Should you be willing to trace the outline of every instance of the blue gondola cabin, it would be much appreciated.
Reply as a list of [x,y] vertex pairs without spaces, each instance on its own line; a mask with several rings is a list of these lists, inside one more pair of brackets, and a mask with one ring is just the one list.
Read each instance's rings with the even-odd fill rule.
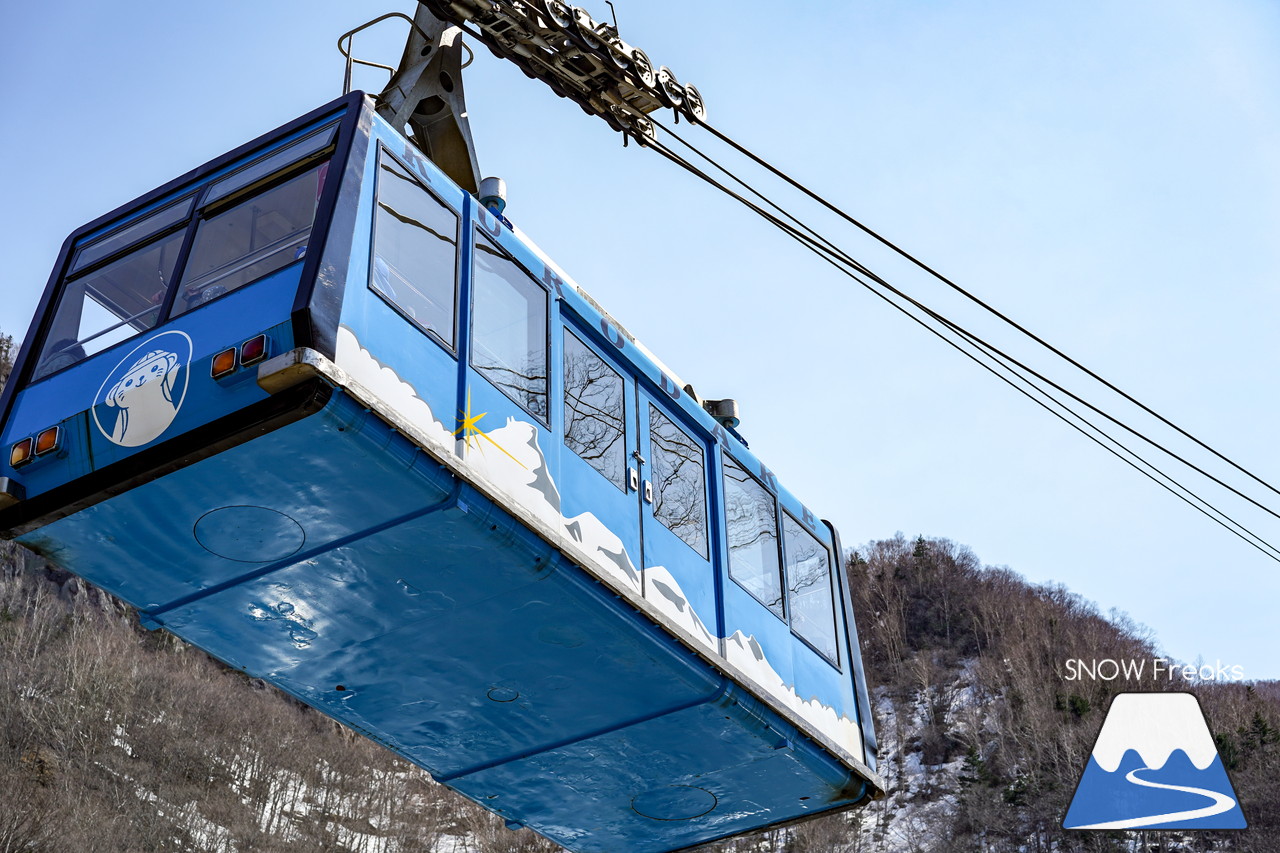
[[20,542],[132,604],[148,627],[162,627],[376,740],[476,802],[575,851],[669,851],[863,803],[880,793],[872,724],[838,537],[651,355],[542,253],[449,180],[354,93],[232,152],[78,230],[66,241],[4,396],[0,527]]

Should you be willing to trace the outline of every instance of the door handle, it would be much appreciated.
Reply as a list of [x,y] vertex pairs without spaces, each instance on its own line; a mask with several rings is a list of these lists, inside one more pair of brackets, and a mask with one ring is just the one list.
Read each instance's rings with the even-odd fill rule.
[[635,491],[639,489],[639,477],[638,470],[634,468],[628,468],[628,485],[630,491]]
[[644,483],[644,502],[652,504],[653,502],[653,489],[651,481],[645,480]]

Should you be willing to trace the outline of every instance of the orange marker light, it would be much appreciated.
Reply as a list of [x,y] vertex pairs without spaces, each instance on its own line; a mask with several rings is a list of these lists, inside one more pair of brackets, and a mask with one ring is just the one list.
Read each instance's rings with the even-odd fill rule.
[[10,465],[15,468],[29,462],[33,459],[33,449],[34,443],[32,438],[28,437],[14,444],[11,449],[10,458]]
[[41,431],[35,438],[35,447],[34,451],[36,456],[42,456],[54,451],[58,448],[60,441],[60,429],[57,425]]
[[264,360],[268,353],[268,340],[266,334],[261,334],[247,341],[241,346],[240,359],[242,365],[250,365]]
[[213,378],[217,379],[225,376],[233,372],[236,367],[237,349],[233,347],[220,352],[213,357],[211,368],[211,374]]

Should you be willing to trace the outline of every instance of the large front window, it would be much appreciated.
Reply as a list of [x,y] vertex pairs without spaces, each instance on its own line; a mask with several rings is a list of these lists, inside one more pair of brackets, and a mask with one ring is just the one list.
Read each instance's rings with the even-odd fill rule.
[[185,232],[179,231],[152,241],[67,283],[60,297],[60,302],[33,378],[40,379],[157,325],[166,294],[171,283]]
[[49,328],[45,332],[32,380],[41,379],[217,298],[300,262],[305,257],[328,164],[320,161],[332,152],[337,124],[330,124],[280,149],[250,161],[209,185],[181,196],[109,230],[81,240],[74,247]]
[[305,256],[322,180],[323,166],[308,171],[228,209],[201,219],[197,227],[181,290],[171,312],[176,316],[280,270]]

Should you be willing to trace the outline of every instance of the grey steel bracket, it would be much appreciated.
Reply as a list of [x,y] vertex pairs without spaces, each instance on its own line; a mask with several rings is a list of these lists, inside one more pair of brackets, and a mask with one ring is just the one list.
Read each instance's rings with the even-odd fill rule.
[[[479,193],[480,174],[465,104],[462,70],[471,60],[463,61],[462,29],[437,18],[421,4],[413,20],[400,13],[388,13],[372,20],[339,37],[339,49],[347,59],[344,92],[350,90],[352,66],[358,64],[388,70],[392,75],[383,91],[375,97],[376,111],[396,129],[406,133],[412,142],[463,189],[473,194]],[[390,18],[402,18],[412,24],[398,68],[354,58],[350,50],[352,37],[363,29]]]

